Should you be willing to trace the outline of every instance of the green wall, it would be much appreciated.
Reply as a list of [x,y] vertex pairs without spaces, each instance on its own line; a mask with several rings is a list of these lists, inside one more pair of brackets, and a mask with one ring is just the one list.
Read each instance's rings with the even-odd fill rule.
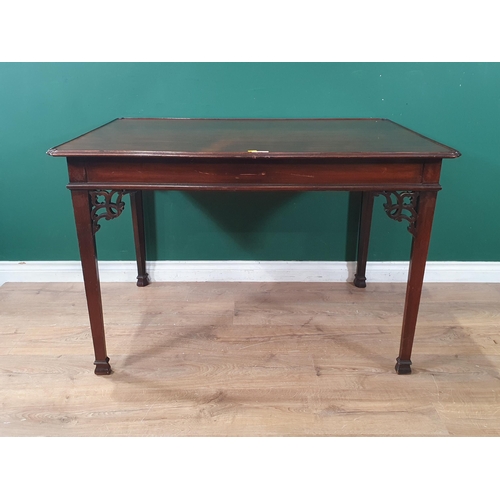
[[[0,68],[0,184],[1,188],[0,260],[75,260],[79,259],[69,191],[65,187],[67,180],[65,159],[47,157],[46,150],[117,117],[386,117],[461,151],[462,158],[443,161],[442,190],[439,196],[429,260],[500,261],[500,234],[496,202],[500,181],[498,150],[500,127],[500,64],[489,63],[1,63]],[[149,259],[322,260],[354,260],[355,235],[358,195],[345,193],[201,193],[155,192],[146,195],[148,254]],[[376,201],[369,259],[374,260],[407,260],[411,241],[405,225],[390,220],[382,210],[382,198]],[[130,210],[118,219],[104,223],[97,236],[99,257],[106,260],[134,260]]]

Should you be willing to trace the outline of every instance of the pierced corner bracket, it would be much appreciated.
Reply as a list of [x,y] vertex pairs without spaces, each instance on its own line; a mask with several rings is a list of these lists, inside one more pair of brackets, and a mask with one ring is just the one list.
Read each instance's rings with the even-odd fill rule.
[[89,191],[92,206],[91,217],[94,235],[101,227],[98,221],[104,218],[106,220],[111,220],[117,218],[123,211],[125,204],[122,200],[122,197],[129,192],[128,191],[122,190],[97,190],[93,191]]
[[381,195],[385,197],[386,201],[383,206],[386,213],[391,219],[401,222],[404,220],[408,222],[408,230],[414,238],[416,235],[416,229],[418,214],[418,206],[419,192],[409,191],[395,192],[384,191],[375,193],[376,196]]

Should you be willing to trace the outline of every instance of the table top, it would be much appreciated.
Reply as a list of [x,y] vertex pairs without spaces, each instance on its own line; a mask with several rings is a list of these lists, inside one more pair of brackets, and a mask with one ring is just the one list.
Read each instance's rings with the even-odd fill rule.
[[77,156],[113,157],[136,156],[207,158],[239,158],[244,157],[291,158],[456,158],[461,154],[454,149],[432,140],[387,119],[201,119],[179,118],[119,118],[72,140],[50,149],[46,154],[64,157]]

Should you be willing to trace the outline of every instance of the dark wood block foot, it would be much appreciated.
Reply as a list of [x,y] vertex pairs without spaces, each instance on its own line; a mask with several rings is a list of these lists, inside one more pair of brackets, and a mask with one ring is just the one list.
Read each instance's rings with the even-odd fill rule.
[[95,370],[95,374],[98,375],[108,375],[112,373],[111,367],[109,363],[109,359],[108,357],[103,361],[95,361],[94,364],[96,366]]
[[402,360],[398,357],[396,361],[395,369],[398,374],[410,374],[411,372],[411,364],[412,364],[411,360]]
[[137,276],[137,286],[140,287],[144,287],[150,284],[150,279],[148,274],[146,273],[147,274]]
[[355,276],[353,283],[356,287],[361,288],[366,288],[366,277],[364,276],[358,276],[356,273]]

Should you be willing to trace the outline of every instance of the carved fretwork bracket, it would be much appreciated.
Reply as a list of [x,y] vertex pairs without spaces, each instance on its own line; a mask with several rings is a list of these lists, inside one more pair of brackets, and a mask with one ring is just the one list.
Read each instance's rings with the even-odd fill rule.
[[384,192],[375,193],[376,196],[381,195],[386,198],[386,203],[384,203],[384,208],[386,213],[390,218],[399,222],[404,220],[408,222],[408,230],[414,237],[416,234],[416,228],[418,213],[418,204],[419,192],[408,191],[396,192],[382,191]]
[[89,192],[92,206],[91,216],[94,235],[101,227],[98,222],[100,219],[111,220],[118,217],[122,212],[126,204],[122,200],[123,195],[127,194],[128,192],[124,190],[97,190]]

